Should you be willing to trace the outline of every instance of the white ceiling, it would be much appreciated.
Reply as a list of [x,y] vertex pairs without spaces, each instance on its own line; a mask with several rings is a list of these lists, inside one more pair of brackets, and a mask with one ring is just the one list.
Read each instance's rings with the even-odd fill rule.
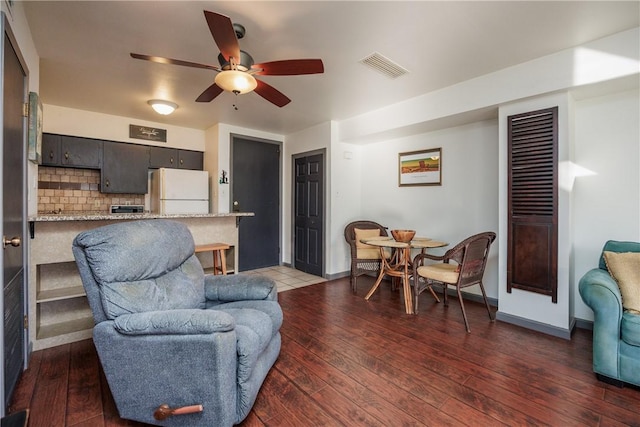
[[[640,25],[640,1],[497,2],[419,1],[410,2],[352,1],[231,1],[27,1],[24,6],[40,61],[40,95],[44,103],[205,130],[218,122],[281,134],[289,134],[329,120],[343,120],[447,86]],[[238,96],[225,92],[210,103],[196,103],[195,98],[214,81],[214,71],[153,63],[130,58],[132,52],[216,65],[218,51],[204,18],[203,9],[220,13],[245,26],[247,34],[240,42],[241,48],[251,54],[256,62],[304,58],[322,58],[325,68],[325,74],[300,76],[264,76],[260,78],[290,97],[293,102],[280,109],[254,93]],[[410,71],[395,80],[361,65],[358,61],[377,51]],[[162,117],[153,112],[146,102],[154,98],[171,100],[181,106],[172,116]]]

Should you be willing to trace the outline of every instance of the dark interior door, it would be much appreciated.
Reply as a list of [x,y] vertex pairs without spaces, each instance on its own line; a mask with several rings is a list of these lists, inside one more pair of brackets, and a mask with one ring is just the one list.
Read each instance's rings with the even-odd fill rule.
[[243,271],[279,265],[280,261],[280,247],[279,243],[280,229],[280,145],[277,143],[234,136],[232,140],[231,155],[231,194],[234,211],[249,212],[255,212],[255,217],[243,217],[239,226],[239,261],[238,270]]
[[318,276],[323,276],[323,267],[324,195],[324,154],[318,154],[294,159],[294,177],[295,181],[294,204],[294,267],[299,270]]
[[24,363],[24,275],[23,232],[25,228],[25,199],[24,195],[25,163],[25,147],[23,105],[26,101],[26,75],[5,28],[3,50],[3,163],[2,177],[3,213],[3,310],[4,326],[3,347],[4,409],[8,404]]

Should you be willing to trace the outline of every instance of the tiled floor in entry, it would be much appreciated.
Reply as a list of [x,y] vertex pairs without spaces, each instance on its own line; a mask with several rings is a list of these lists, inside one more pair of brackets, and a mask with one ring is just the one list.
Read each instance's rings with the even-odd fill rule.
[[282,266],[274,266],[244,272],[248,274],[261,274],[269,277],[273,279],[277,282],[278,292],[281,292],[327,281],[327,279],[300,271],[290,267]]

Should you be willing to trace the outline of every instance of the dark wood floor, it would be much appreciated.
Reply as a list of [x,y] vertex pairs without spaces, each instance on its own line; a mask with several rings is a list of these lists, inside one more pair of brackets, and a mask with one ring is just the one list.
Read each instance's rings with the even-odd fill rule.
[[[489,323],[485,307],[473,302],[466,303],[472,334],[465,333],[458,302],[454,298],[447,309],[433,301],[427,293],[420,296],[421,308],[417,316],[404,315],[400,294],[383,285],[368,303],[363,297],[373,280],[360,279],[357,296],[352,294],[347,280],[341,279],[281,293],[280,300],[285,314],[281,355],[265,381],[252,411],[242,426],[412,426],[469,425],[640,426],[640,389],[626,387],[621,389],[598,382],[591,371],[591,331],[577,329],[570,342],[500,322]],[[30,426],[138,426],[142,424],[120,420],[101,371],[92,342],[88,340],[32,353],[29,370],[24,373],[15,393],[9,412],[30,408]]]

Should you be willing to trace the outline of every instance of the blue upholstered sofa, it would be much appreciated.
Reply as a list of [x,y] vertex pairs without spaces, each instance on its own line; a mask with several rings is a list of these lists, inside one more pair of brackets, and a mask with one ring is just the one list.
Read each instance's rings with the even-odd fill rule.
[[640,386],[640,315],[623,310],[622,300],[619,286],[609,273],[604,258],[604,252],[608,251],[621,253],[626,252],[640,252],[640,243],[630,242],[609,241],[604,245],[603,254],[600,258],[599,267],[588,271],[581,279],[579,283],[579,291],[583,300],[594,312],[593,335],[593,370],[600,380],[622,386],[624,382]]
[[[98,228],[79,234],[74,240],[73,251],[95,322],[93,338],[102,366],[121,417],[147,423],[168,426],[229,426],[241,422],[249,413],[265,377],[279,355],[281,340],[279,330],[284,316],[278,303],[276,283],[267,278],[240,274],[229,276],[206,275],[194,253],[194,241],[189,229],[180,222],[156,219],[124,222]],[[188,412],[201,405],[202,411],[156,419],[157,409],[164,404],[177,413]]]

